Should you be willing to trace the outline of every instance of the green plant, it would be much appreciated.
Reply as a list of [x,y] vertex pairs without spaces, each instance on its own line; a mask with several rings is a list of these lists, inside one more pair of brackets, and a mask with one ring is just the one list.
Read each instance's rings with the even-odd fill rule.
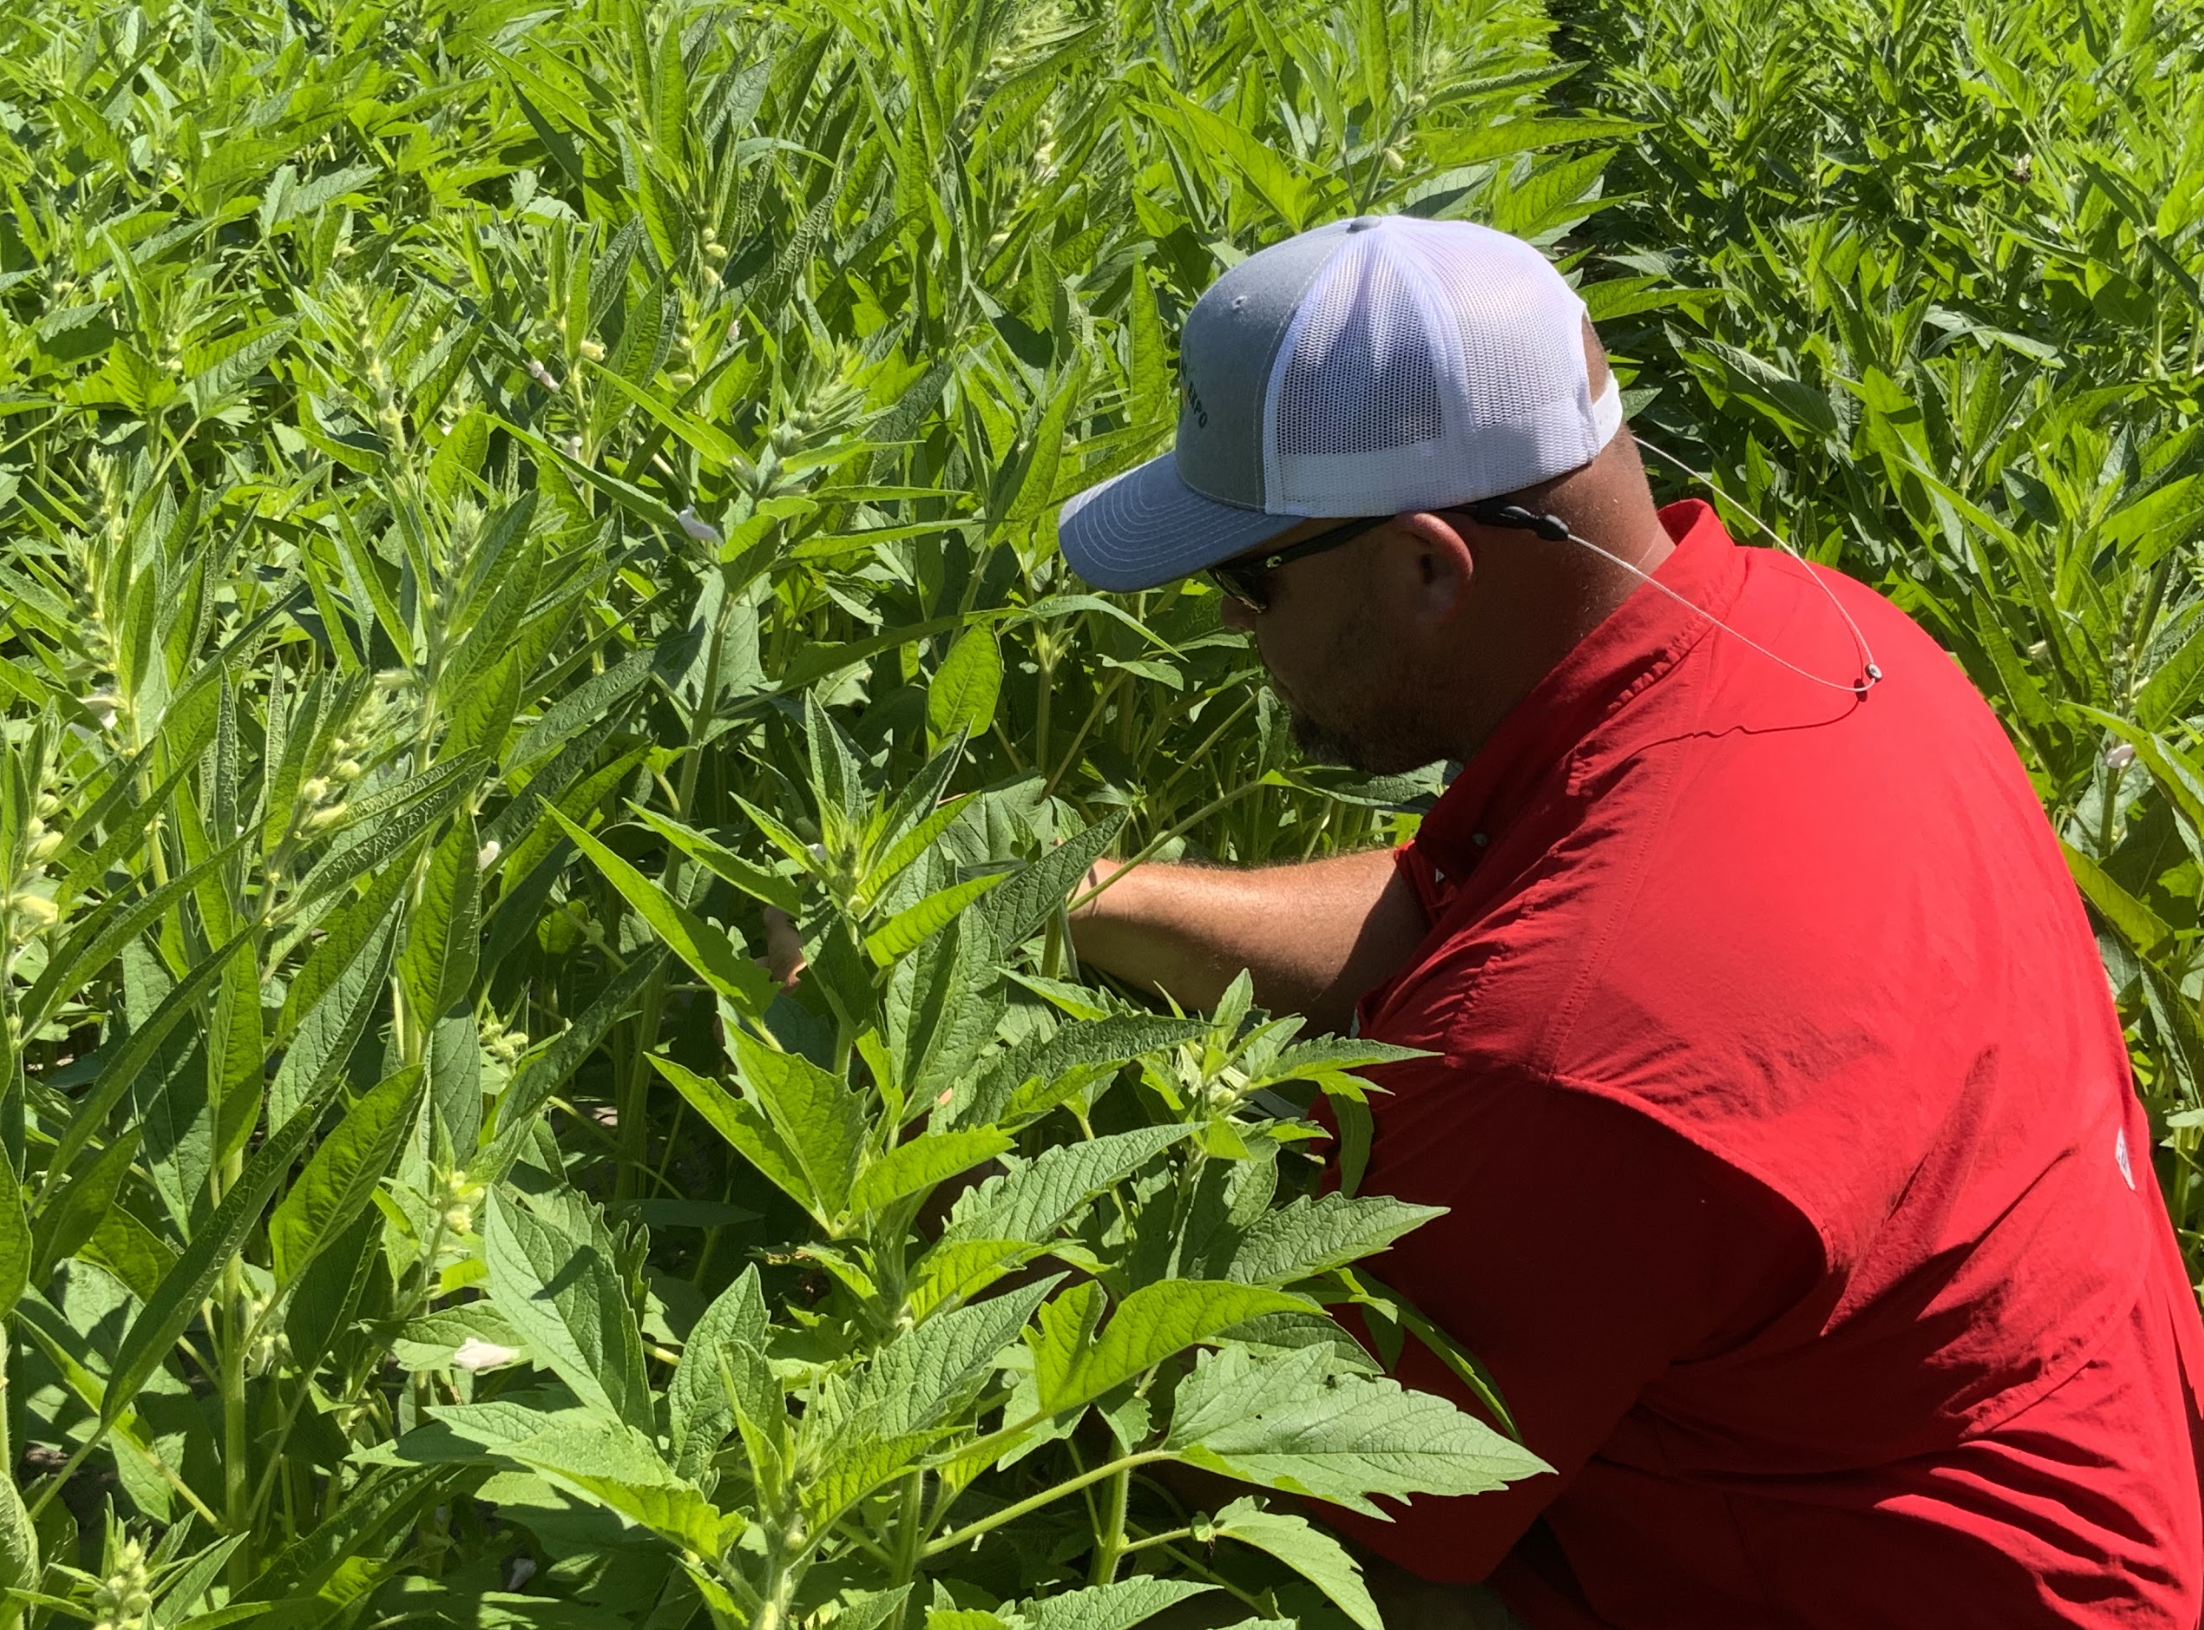
[[1647,135],[1620,165],[1622,200],[1589,223],[1607,274],[1586,287],[1594,313],[1631,364],[1640,422],[1808,552],[1878,583],[1938,636],[2000,710],[2066,845],[2127,1019],[2139,1086],[2163,1135],[2158,1174],[2193,1262],[2204,1236],[2200,926],[2204,767],[2195,750],[2204,665],[2204,589],[2195,542],[2204,501],[2196,421],[2204,354],[2199,348],[2198,89],[2184,68],[2204,31],[2196,6],[2061,9],[1928,0],[1887,4],[1615,7],[1569,6],[1569,29],[1597,74],[1597,105],[1645,119]]
[[[17,1622],[683,1624],[711,1617],[1076,1612],[1062,1588],[1090,1580],[1125,1624],[1214,1577],[1271,1616],[1371,1615],[1350,1566],[1282,1509],[1183,1514],[1133,1474],[1165,1460],[1231,1460],[1253,1489],[1481,1488],[1534,1468],[1503,1436],[1385,1381],[1324,1304],[1415,1328],[1355,1264],[1418,1214],[1310,1192],[1309,1125],[1272,1091],[1295,1072],[1344,1094],[1370,1049],[1304,1042],[1240,1004],[1206,1021],[1160,1019],[1074,984],[1058,908],[1095,851],[1303,854],[1400,830],[1429,780],[1369,786],[1287,765],[1274,711],[1200,590],[1129,607],[1078,592],[1051,547],[1053,502],[1169,432],[1168,328],[1236,243],[1349,207],[1491,208],[1531,231],[1571,220],[1620,126],[1541,114],[1554,71],[1528,5],[1268,19],[1233,8],[648,9],[619,2],[537,13],[497,0],[104,10],[45,0],[0,16],[0,673],[11,758],[0,780],[0,1291],[10,1334],[1,1612]],[[1203,1389],[1261,1384],[1301,1415],[1313,1449],[1299,1470],[1200,1414]],[[750,961],[767,905],[799,916],[812,969],[785,994]],[[1409,1461],[1356,1459],[1407,1421],[1421,1439]]]

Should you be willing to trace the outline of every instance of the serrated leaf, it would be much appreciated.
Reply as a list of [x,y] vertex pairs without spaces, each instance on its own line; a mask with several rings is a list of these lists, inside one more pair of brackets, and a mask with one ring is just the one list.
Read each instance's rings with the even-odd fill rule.
[[935,1251],[960,1240],[1015,1240],[1045,1245],[1063,1221],[1091,1199],[1191,1132],[1188,1126],[1146,1127],[1052,1148],[1016,1171],[990,1179],[959,1197]]
[[876,1423],[877,1430],[888,1437],[919,1432],[940,1424],[965,1406],[995,1369],[997,1360],[1016,1342],[1018,1333],[1059,1280],[1055,1277],[920,1322],[875,1353],[857,1389],[853,1406]]
[[1490,1492],[1551,1468],[1533,1454],[1437,1395],[1407,1391],[1388,1378],[1330,1374],[1327,1354],[1313,1346],[1272,1362],[1258,1362],[1243,1349],[1229,1348],[1200,1359],[1178,1388],[1166,1446],[1196,1465],[1272,1489],[1328,1500],[1373,1517],[1380,1514],[1367,1496],[1456,1495]]
[[1384,1622],[1364,1582],[1359,1565],[1335,1537],[1299,1516],[1265,1510],[1257,1501],[1244,1498],[1225,1507],[1211,1518],[1212,1531],[1273,1556],[1314,1584],[1362,1630],[1385,1630]]
[[997,1127],[980,1127],[966,1130],[923,1134],[907,1141],[867,1164],[852,1187],[848,1201],[853,1212],[875,1211],[934,1186],[1013,1147],[1014,1139]]
[[866,952],[876,965],[886,967],[903,957],[950,924],[973,903],[1005,880],[1005,874],[996,873],[975,877],[934,892],[894,916],[864,939]]
[[1007,951],[1032,935],[1053,914],[1064,906],[1093,864],[1110,845],[1129,817],[1120,811],[1084,829],[1016,873],[990,896],[982,910],[993,930],[997,945]]
[[1014,1604],[1026,1630],[1127,1630],[1168,1608],[1218,1587],[1196,1581],[1142,1576],[1103,1585],[1056,1592]]
[[721,1374],[721,1353],[732,1343],[762,1351],[768,1338],[768,1314],[755,1264],[750,1266],[708,1306],[684,1342],[682,1356],[667,1390],[670,1443],[677,1470],[690,1477],[698,1475],[733,1426],[734,1406],[726,1391]]
[[[1306,1300],[1269,1289],[1224,1281],[1168,1280],[1144,1286],[1123,1299],[1093,1342],[1075,1341],[1066,1332],[1085,1329],[1094,1314],[1091,1300],[1076,1307],[1077,1321],[1048,1330],[1035,1339],[1035,1379],[1041,1406],[1054,1414],[1098,1397],[1188,1347],[1212,1339],[1242,1320],[1307,1308]],[[1064,1301],[1097,1289],[1091,1282],[1065,1294]]]
[[1407,1232],[1444,1213],[1446,1208],[1417,1205],[1387,1196],[1349,1198],[1334,1192],[1312,1198],[1303,1197],[1257,1218],[1234,1254],[1226,1275],[1234,1281],[1282,1286],[1318,1274],[1384,1249]]
[[619,1273],[600,1230],[580,1238],[494,1191],[489,1202],[483,1241],[492,1300],[526,1342],[532,1354],[568,1384],[577,1397],[646,1432],[653,1429],[654,1415],[638,1330]]

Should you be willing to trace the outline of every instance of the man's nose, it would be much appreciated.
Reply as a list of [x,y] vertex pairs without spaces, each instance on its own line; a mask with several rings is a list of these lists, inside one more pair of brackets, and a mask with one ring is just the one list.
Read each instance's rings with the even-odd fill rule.
[[1220,622],[1227,628],[1241,632],[1253,632],[1257,611],[1235,595],[1225,595],[1220,610]]

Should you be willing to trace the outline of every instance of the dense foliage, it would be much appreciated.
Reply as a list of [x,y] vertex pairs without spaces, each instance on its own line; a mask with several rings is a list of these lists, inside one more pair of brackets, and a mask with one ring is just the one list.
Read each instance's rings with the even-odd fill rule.
[[[0,695],[11,749],[0,787],[0,1305],[9,1308],[0,1620],[46,1625],[873,1626],[1116,1630],[1206,1591],[1221,1615],[1376,1623],[1348,1556],[1276,1497],[1485,1490],[1538,1468],[1493,1425],[1395,1385],[1327,1310],[1351,1303],[1378,1357],[1430,1332],[1364,1262],[1428,1213],[1353,1189],[1369,1043],[1304,1038],[1234,995],[1212,1016],[1164,1014],[1079,981],[1061,910],[1094,853],[1294,858],[1404,834],[1437,774],[1375,783],[1291,762],[1276,705],[1200,583],[1110,600],[1068,578],[1049,532],[1054,500],[1157,449],[1176,416],[1169,336],[1220,266],[1287,231],[1362,209],[1467,215],[1546,243],[1583,282],[1647,431],[1813,551],[1894,589],[1963,659],[2010,720],[2101,918],[2180,1221],[2194,1223],[2204,771],[2189,750],[2204,662],[2194,544],[2198,122],[2192,8],[2097,19],[1987,5],[1358,5],[870,4],[801,8],[417,1],[108,6],[29,0],[0,15]],[[769,904],[798,918],[812,967],[785,993],[752,963]],[[1171,1461],[1237,1478],[1246,1497],[1195,1512],[1147,1473]],[[1344,1193],[1318,1184],[1316,1093],[1333,1105]]]

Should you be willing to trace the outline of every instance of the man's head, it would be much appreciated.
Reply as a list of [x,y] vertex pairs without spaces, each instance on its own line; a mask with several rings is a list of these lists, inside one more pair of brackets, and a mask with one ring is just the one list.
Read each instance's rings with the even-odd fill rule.
[[[1385,771],[1468,754],[1544,672],[1636,581],[1578,547],[1478,523],[1468,511],[1478,500],[1512,497],[1650,569],[1667,544],[1621,421],[1619,396],[1578,297],[1529,244],[1468,223],[1368,216],[1289,238],[1232,268],[1194,306],[1181,339],[1182,412],[1175,451],[1072,499],[1058,524],[1068,562],[1091,583],[1124,591],[1223,565],[1255,594],[1227,602],[1226,621],[1251,630],[1309,753]],[[1293,546],[1342,532],[1311,554]]]

